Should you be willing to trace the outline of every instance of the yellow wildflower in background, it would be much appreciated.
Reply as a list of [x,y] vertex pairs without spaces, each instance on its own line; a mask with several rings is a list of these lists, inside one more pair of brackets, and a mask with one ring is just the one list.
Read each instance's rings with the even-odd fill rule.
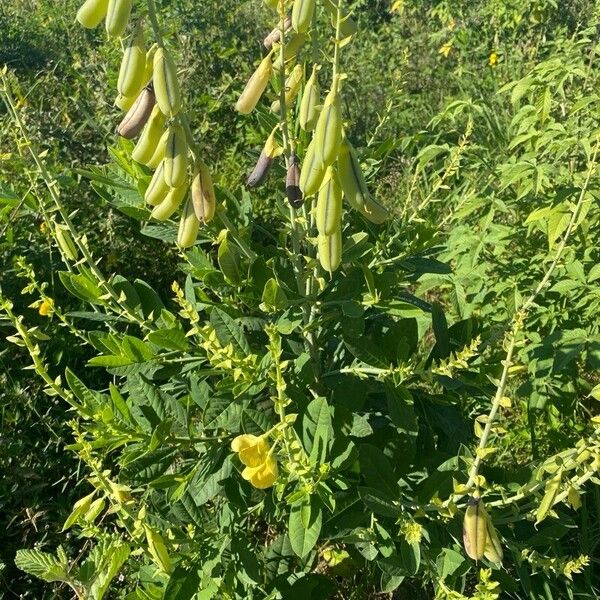
[[438,53],[442,55],[446,58],[447,58],[453,46],[453,42],[451,41],[447,42],[440,47],[438,51]]
[[489,66],[494,67],[498,64],[498,56],[496,52],[491,52],[491,54],[489,56],[488,62]]
[[49,316],[53,311],[53,304],[51,299],[46,299],[44,300],[43,300],[38,309],[39,314],[42,316]]
[[234,452],[238,453],[240,460],[246,467],[242,473],[242,477],[247,480],[255,487],[259,489],[265,489],[271,487],[277,479],[278,473],[277,463],[271,452],[271,449],[265,437],[266,436],[256,436],[248,434],[237,436],[231,443],[231,447]]

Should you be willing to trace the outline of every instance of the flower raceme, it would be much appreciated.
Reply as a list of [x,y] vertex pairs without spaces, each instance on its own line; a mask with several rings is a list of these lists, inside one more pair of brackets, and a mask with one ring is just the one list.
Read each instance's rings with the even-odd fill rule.
[[237,437],[232,441],[231,446],[232,450],[237,453],[242,463],[246,468],[242,471],[242,477],[247,480],[255,487],[259,489],[265,489],[271,487],[278,477],[278,469],[276,460],[272,455],[272,451],[265,436],[256,436],[248,434],[244,434]]

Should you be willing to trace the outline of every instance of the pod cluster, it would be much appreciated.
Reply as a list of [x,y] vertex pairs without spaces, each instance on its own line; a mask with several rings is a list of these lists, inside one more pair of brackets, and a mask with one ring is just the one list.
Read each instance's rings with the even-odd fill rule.
[[197,158],[192,165],[190,158],[190,134],[182,109],[182,98],[175,61],[167,48],[155,44],[146,50],[142,22],[138,23],[127,33],[134,0],[86,0],[77,13],[77,21],[86,28],[95,28],[104,20],[108,38],[124,38],[124,49],[117,82],[118,95],[115,104],[126,113],[117,128],[117,133],[127,139],[137,139],[132,155],[133,160],[150,168],[154,173],[145,192],[145,200],[152,208],[151,217],[161,221],[169,219],[183,205],[177,241],[182,248],[191,247],[196,239],[200,224],[208,222],[215,216],[216,203],[212,179],[207,165]]
[[[314,65],[307,73],[302,62],[296,62],[304,44],[310,38],[312,25],[319,4],[331,19],[334,29],[337,23],[337,4],[332,0],[294,0],[289,3],[291,10],[264,39],[264,46],[269,50],[249,79],[236,104],[236,109],[243,114],[249,114],[255,109],[268,87],[273,75],[286,70],[285,87],[282,94],[287,108],[295,107],[296,123],[309,139],[302,161],[292,152],[288,159],[286,179],[286,194],[293,207],[298,208],[303,201],[314,196],[313,211],[318,233],[317,246],[321,266],[330,273],[334,272],[342,262],[342,225],[343,197],[351,207],[373,223],[382,224],[389,214],[369,193],[356,151],[345,134],[340,93],[342,77],[338,74],[334,77],[328,92],[322,101],[319,81],[320,65]],[[277,126],[269,137],[246,183],[251,189],[265,181],[273,161],[282,151],[274,137],[280,132]],[[340,36],[345,39],[356,33],[356,25],[349,15],[341,15]],[[271,111],[278,115],[281,110],[280,98],[271,103]],[[275,10],[279,7],[279,0],[265,0],[266,4]]]
[[485,558],[494,563],[501,563],[503,558],[503,550],[498,536],[489,515],[484,506],[483,500],[477,496],[473,496],[469,498],[463,522],[463,540],[465,551],[470,558],[477,561]]

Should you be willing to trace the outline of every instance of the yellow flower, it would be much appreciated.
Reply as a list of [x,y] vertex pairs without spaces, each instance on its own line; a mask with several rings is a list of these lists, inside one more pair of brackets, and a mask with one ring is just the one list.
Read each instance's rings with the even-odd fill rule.
[[259,489],[265,489],[272,486],[276,480],[278,475],[278,469],[276,460],[272,455],[270,447],[265,437],[246,434],[237,437],[231,442],[231,447],[234,452],[238,453],[240,460],[246,468],[242,471],[242,477],[247,480],[255,487]]
[[47,224],[45,222],[41,222],[39,226],[39,229],[42,234],[45,234],[48,230]]
[[39,307],[38,311],[41,316],[48,316],[52,313],[53,309],[53,304],[51,299],[47,299],[43,300]]
[[490,53],[488,61],[489,66],[494,67],[497,65],[498,61],[498,57],[497,53],[493,52]]
[[438,51],[438,53],[442,55],[446,58],[447,58],[453,46],[453,42],[451,41],[447,42],[440,47]]

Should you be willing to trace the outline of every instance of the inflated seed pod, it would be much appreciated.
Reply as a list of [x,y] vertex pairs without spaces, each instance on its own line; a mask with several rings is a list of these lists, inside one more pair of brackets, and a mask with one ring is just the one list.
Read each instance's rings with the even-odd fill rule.
[[151,83],[141,91],[133,105],[129,110],[119,125],[117,129],[118,134],[127,139],[133,139],[140,133],[145,125],[148,121],[155,105],[155,98]]
[[389,217],[389,213],[387,209],[378,202],[371,196],[369,195],[365,202],[365,209],[363,212],[363,214],[367,219],[375,224],[381,224],[385,222]]
[[296,155],[292,153],[286,175],[286,195],[291,206],[296,209],[301,207],[303,203],[303,197],[302,192],[299,186],[300,174],[299,162]]
[[307,149],[302,166],[299,185],[305,197],[316,194],[319,190],[325,174],[326,168],[315,152],[315,142],[313,138]]
[[337,180],[337,176],[334,169],[330,165],[327,169],[324,180],[319,191],[316,207],[316,223],[319,234],[324,235],[331,235],[341,227],[342,201],[342,190]]
[[312,131],[316,125],[319,115],[320,93],[320,89],[318,81],[317,73],[319,66],[314,64],[311,76],[308,81],[304,89],[299,111],[299,123],[302,129],[306,131]]
[[115,100],[114,105],[126,112],[131,109],[137,98],[136,96],[130,97],[126,97],[119,94]]
[[318,235],[318,257],[322,268],[331,274],[338,268],[341,263],[342,255],[342,234],[341,228],[329,235]]
[[[303,74],[303,69],[302,65],[296,65],[287,78],[285,84],[285,105],[289,108],[296,97],[299,91],[302,82]],[[280,100],[275,100],[271,106],[271,111],[278,115],[280,111]]]
[[330,165],[336,160],[341,146],[343,129],[341,109],[341,102],[338,90],[339,80],[334,81],[331,89],[327,95],[316,125],[314,134],[315,146],[315,152],[318,158],[326,165]]
[[165,157],[167,142],[169,135],[169,130],[167,129],[162,135],[159,140],[154,153],[147,163],[147,166],[152,169],[156,169]]
[[[286,63],[295,58],[298,52],[304,44],[307,38],[306,34],[300,33],[294,33],[289,38],[284,47],[284,60]],[[280,52],[276,50],[276,58],[273,64],[273,70],[279,71],[282,65]]]
[[195,213],[191,199],[188,199],[185,204],[180,220],[177,239],[177,244],[182,248],[188,248],[194,245],[198,234],[200,223]]
[[144,524],[144,528],[149,551],[156,565],[165,573],[170,574],[172,571],[172,563],[164,541],[162,537],[158,532]]
[[152,206],[157,206],[164,200],[171,189],[166,183],[164,177],[164,162],[161,162],[152,177],[144,196],[145,202]]
[[154,57],[159,46],[155,43],[147,50],[145,58],[145,65],[143,81],[144,79],[144,85],[146,85],[151,81],[153,77],[154,63]]
[[122,36],[126,29],[130,17],[132,6],[132,0],[108,0],[108,5],[105,24],[106,30],[109,37],[118,37]]
[[248,81],[235,106],[236,110],[242,114],[248,114],[252,112],[266,88],[272,73],[272,62],[269,54],[261,62]]
[[466,508],[463,524],[463,539],[465,551],[469,557],[475,560],[480,560],[484,555],[487,542],[488,526],[488,518],[482,500],[478,497],[469,497],[467,509]]
[[108,0],[86,0],[77,12],[76,19],[83,27],[91,29],[98,26],[106,16],[108,9]]
[[369,195],[365,180],[355,151],[348,139],[344,137],[337,160],[339,180],[346,199],[352,208],[361,212],[365,212],[365,204]]
[[277,26],[266,36],[263,42],[264,46],[269,50],[272,48],[273,44],[279,42],[281,38],[281,31],[283,26],[284,32],[288,31],[291,26],[291,19],[288,15],[284,20],[279,22]]
[[69,260],[76,261],[78,258],[78,251],[67,227],[62,225],[57,224],[55,230],[55,236],[58,244],[63,253]]
[[177,115],[181,108],[181,94],[175,64],[171,55],[165,48],[159,47],[154,54],[153,63],[153,79],[154,87],[157,103],[162,113],[167,117],[171,118]]
[[307,31],[310,26],[315,7],[316,0],[294,0],[292,11],[292,26],[295,31],[301,33]]
[[197,218],[200,222],[207,223],[213,219],[216,208],[216,199],[211,175],[207,165],[200,161],[198,164],[192,181],[191,194],[194,212]]
[[165,117],[157,106],[155,106],[146,125],[143,130],[141,135],[132,153],[132,158],[136,161],[142,164],[148,165],[155,153],[162,137],[165,131]]
[[503,550],[499,538],[492,522],[491,518],[488,513],[487,518],[487,538],[484,555],[490,561],[497,564],[501,564],[503,559]]
[[281,153],[281,149],[275,139],[275,131],[273,131],[268,138],[264,146],[253,170],[248,177],[246,181],[246,186],[249,188],[257,187],[265,181],[274,160]]
[[[357,33],[358,29],[355,21],[342,10],[342,20],[340,24],[340,33],[342,39],[349,37]],[[337,5],[331,0],[324,0],[324,5],[331,18],[331,24],[334,29],[336,28],[337,14]]]
[[188,152],[188,146],[186,136],[183,127],[177,124],[169,126],[169,132],[166,142],[164,158],[164,173],[165,181],[169,187],[175,188],[180,186],[187,180]]
[[121,63],[117,85],[117,89],[120,94],[127,97],[137,96],[144,84],[145,69],[146,63],[146,53],[144,43],[143,29],[138,26],[125,49]]
[[178,188],[171,188],[167,195],[161,203],[154,208],[151,214],[151,217],[157,220],[162,221],[169,219],[174,214],[181,204],[185,197],[188,191],[188,185],[187,182]]

